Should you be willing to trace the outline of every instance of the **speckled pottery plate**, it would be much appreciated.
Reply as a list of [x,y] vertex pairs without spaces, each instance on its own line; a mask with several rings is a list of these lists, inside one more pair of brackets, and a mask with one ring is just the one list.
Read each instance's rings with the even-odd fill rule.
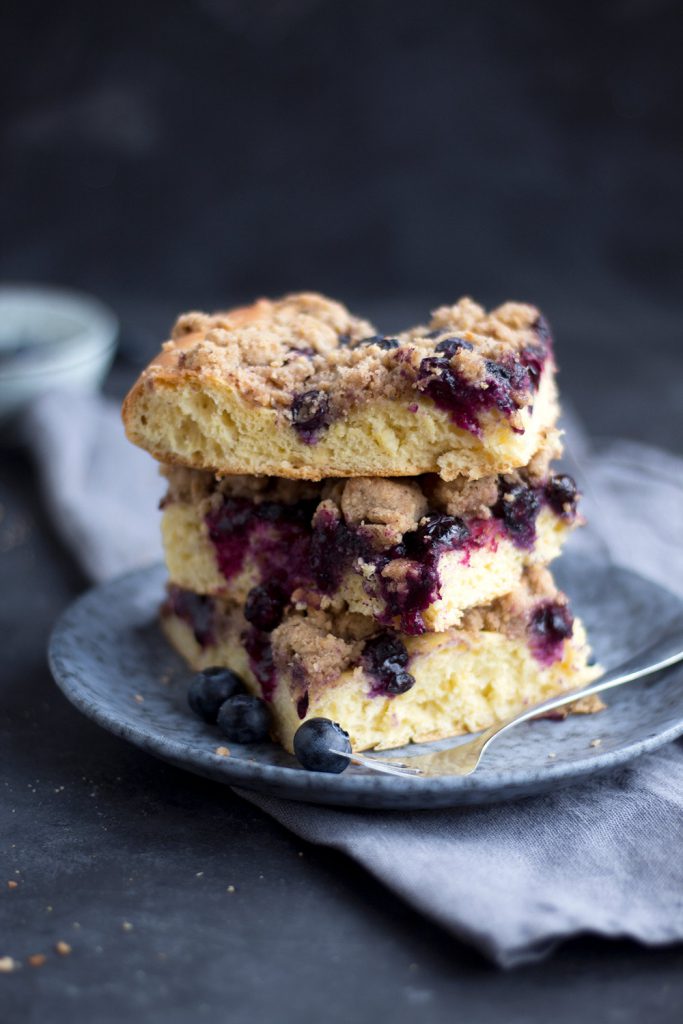
[[[316,774],[301,769],[293,758],[271,742],[247,747],[230,743],[230,757],[215,753],[224,742],[217,730],[196,718],[185,704],[189,671],[168,646],[156,623],[166,573],[161,566],[131,574],[91,590],[68,607],[56,626],[50,642],[50,665],[58,685],[75,706],[110,732],[171,763],[218,781],[290,799],[366,808],[429,808],[507,800],[538,793],[610,770],[683,734],[683,666],[677,666],[655,677],[627,685],[607,694],[608,709],[596,715],[570,716],[563,721],[542,720],[523,724],[499,739],[471,777],[406,778],[384,775],[354,765],[341,775]],[[570,594],[575,611],[584,619],[596,656],[606,668],[614,667],[650,643],[683,611],[682,600],[641,576],[576,555],[559,564],[557,582]],[[403,749],[404,755],[452,746],[457,739]]]

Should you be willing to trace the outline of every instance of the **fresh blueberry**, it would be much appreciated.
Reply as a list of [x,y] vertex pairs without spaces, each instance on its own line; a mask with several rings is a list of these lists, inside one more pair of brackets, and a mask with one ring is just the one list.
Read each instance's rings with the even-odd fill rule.
[[364,346],[374,345],[384,350],[392,350],[398,348],[400,344],[397,339],[380,335],[376,335],[362,339],[357,343],[357,347]]
[[264,701],[256,697],[246,694],[238,694],[224,701],[220,708],[217,718],[217,724],[219,728],[231,742],[246,744],[259,742],[264,740],[268,737],[269,729],[269,713]]
[[341,726],[325,718],[312,718],[303,723],[295,734],[293,743],[295,755],[303,768],[313,771],[338,774],[344,771],[348,765],[349,759],[341,754],[350,754],[352,749],[348,734]]
[[249,592],[245,604],[244,613],[246,620],[261,631],[270,632],[280,624],[287,601],[287,597],[278,583],[269,582],[255,586]]
[[212,724],[216,722],[217,717],[220,707],[227,699],[246,692],[245,686],[241,678],[228,668],[220,667],[211,667],[204,670],[195,675],[190,684],[188,691],[188,702],[191,710],[205,721]]

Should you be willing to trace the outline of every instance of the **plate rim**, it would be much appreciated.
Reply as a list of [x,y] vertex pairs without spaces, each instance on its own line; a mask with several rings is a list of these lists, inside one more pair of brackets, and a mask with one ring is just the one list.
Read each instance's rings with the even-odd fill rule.
[[[157,575],[164,580],[165,566],[158,562],[94,585],[71,601],[56,620],[50,634],[47,651],[49,668],[56,684],[72,705],[102,728],[148,753],[205,777],[210,767],[210,778],[223,783],[261,791],[290,789],[298,791],[287,799],[331,804],[330,787],[337,783],[345,804],[353,804],[352,797],[407,798],[404,808],[415,809],[414,798],[422,793],[426,799],[425,808],[439,806],[433,801],[449,797],[451,806],[459,805],[458,797],[474,793],[481,794],[481,803],[498,799],[502,802],[515,799],[515,790],[521,795],[531,795],[539,773],[543,776],[540,792],[614,769],[683,736],[683,706],[680,720],[672,726],[613,750],[607,750],[565,763],[549,760],[536,766],[530,779],[530,768],[461,777],[453,775],[422,778],[400,777],[377,773],[348,771],[339,775],[310,772],[298,766],[268,764],[255,760],[217,754],[212,750],[199,750],[164,734],[147,723],[143,727],[117,716],[116,711],[84,690],[77,672],[69,666],[70,656],[64,653],[64,644],[78,634],[77,624],[82,612],[106,593],[131,584],[137,578],[148,581]],[[638,578],[668,594],[683,608],[683,600],[673,592],[639,573],[618,565],[610,565],[610,569]],[[141,626],[150,623],[149,609],[141,609],[136,620]],[[359,801],[357,806],[370,806]],[[670,672],[681,666],[671,666]]]

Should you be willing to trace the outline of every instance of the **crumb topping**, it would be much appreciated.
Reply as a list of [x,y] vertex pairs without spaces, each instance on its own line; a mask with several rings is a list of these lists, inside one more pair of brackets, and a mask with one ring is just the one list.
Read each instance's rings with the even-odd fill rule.
[[476,480],[468,480],[464,478],[458,478],[448,483],[437,477],[429,478],[427,482],[431,502],[435,507],[449,515],[461,517],[472,516],[484,519],[491,518],[491,508],[498,500],[499,476],[486,476]]
[[[489,312],[468,298],[436,310],[427,324],[387,337],[378,333],[372,324],[351,314],[343,305],[317,294],[301,293],[277,301],[261,300],[250,307],[212,315],[196,312],[181,315],[159,361],[147,371],[152,376],[168,364],[206,378],[216,377],[231,384],[247,401],[279,410],[296,427],[300,427],[304,443],[315,443],[318,431],[352,406],[374,399],[414,398],[421,392],[429,395],[435,379],[448,367],[471,389],[494,394],[504,368],[511,407],[504,410],[515,427],[515,410],[528,404],[531,396],[529,352],[542,363],[549,351],[549,331],[535,306],[509,302]],[[510,373],[512,364],[522,365],[522,372]]]
[[556,429],[550,429],[543,434],[539,448],[526,467],[525,474],[529,482],[536,487],[546,481],[550,475],[550,467],[552,462],[560,458],[563,453],[563,448],[560,431]]
[[162,505],[176,502],[197,505],[203,508],[207,505],[213,506],[217,498],[230,497],[243,499],[259,504],[266,501],[278,502],[286,505],[316,499],[321,495],[322,483],[276,477],[239,475],[219,477],[207,471],[165,465],[161,467],[161,474],[167,479],[168,487]]
[[334,679],[361,655],[358,643],[331,631],[331,619],[322,612],[313,612],[306,616],[298,614],[287,618],[272,632],[272,646],[275,665],[285,666],[291,670],[292,678],[304,688],[324,684]]
[[377,525],[385,527],[388,543],[397,543],[405,533],[416,529],[421,519],[428,510],[427,498],[417,482],[410,480],[396,480],[380,478],[351,478],[344,484],[340,498],[340,507],[347,524],[355,526]]

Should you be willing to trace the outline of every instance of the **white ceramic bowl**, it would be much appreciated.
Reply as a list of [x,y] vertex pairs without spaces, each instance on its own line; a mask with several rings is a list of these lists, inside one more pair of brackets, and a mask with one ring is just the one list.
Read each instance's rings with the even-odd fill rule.
[[94,391],[101,385],[114,357],[118,332],[118,321],[114,314],[99,301],[87,295],[59,288],[29,285],[0,285],[0,419],[6,419],[17,412],[39,394],[54,389]]

